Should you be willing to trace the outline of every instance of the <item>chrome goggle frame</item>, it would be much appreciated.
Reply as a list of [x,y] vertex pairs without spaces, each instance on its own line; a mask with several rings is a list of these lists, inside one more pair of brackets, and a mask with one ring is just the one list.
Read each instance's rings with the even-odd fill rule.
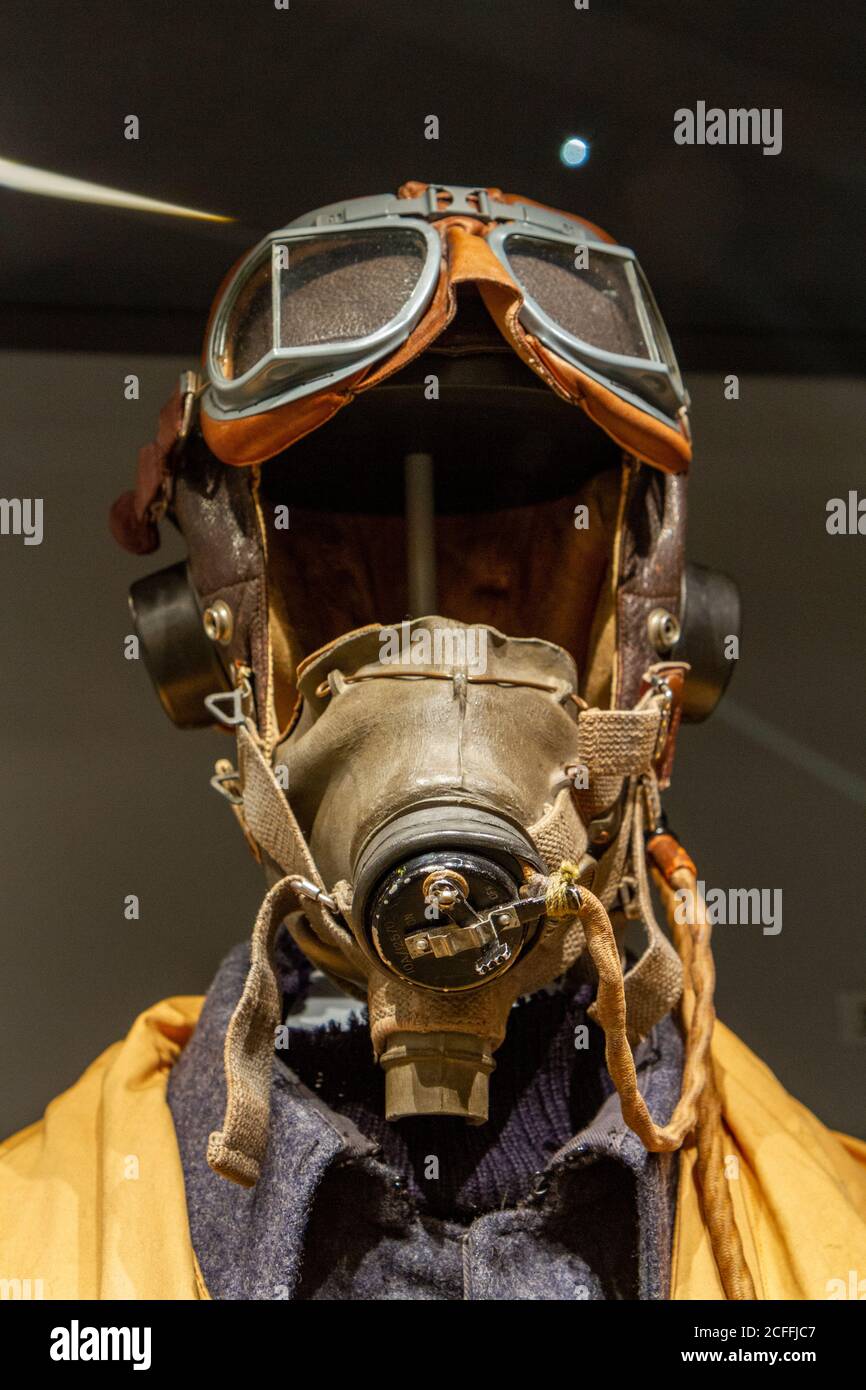
[[[433,227],[420,219],[367,218],[350,229],[411,228],[423,236],[427,247],[426,258],[415,287],[397,315],[381,328],[366,336],[339,341],[290,347],[280,347],[280,316],[279,271],[275,255],[277,248],[328,235],[341,236],[343,228],[332,227],[290,226],[270,234],[242,261],[227,288],[211,326],[206,355],[209,415],[226,419],[252,415],[326,388],[388,355],[405,341],[428,307],[439,278],[441,242]],[[256,364],[237,378],[227,378],[222,370],[228,330],[237,300],[252,276],[271,260],[271,347]]]
[[[416,198],[404,199],[391,194],[355,199],[314,210],[264,238],[241,262],[227,287],[211,326],[206,351],[208,413],[219,420],[251,416],[325,389],[389,355],[405,341],[423,316],[436,290],[442,258],[442,243],[432,224],[442,217],[462,215],[497,223],[487,236],[487,244],[520,288],[524,301],[518,317],[523,327],[567,361],[644,412],[673,425],[689,403],[664,324],[633,251],[594,238],[585,223],[532,204],[499,202],[485,189],[435,185]],[[342,341],[289,347],[279,347],[279,277],[274,265],[275,248],[316,236],[389,228],[414,229],[425,239],[428,255],[408,300],[390,322],[367,336]],[[646,342],[660,354],[657,360],[623,356],[595,347],[562,327],[531,296],[508,261],[507,240],[517,234],[565,245],[581,244],[603,255],[622,259]],[[249,279],[271,257],[272,318],[270,350],[238,378],[227,378],[221,369],[232,312]],[[639,381],[647,395],[634,390]]]

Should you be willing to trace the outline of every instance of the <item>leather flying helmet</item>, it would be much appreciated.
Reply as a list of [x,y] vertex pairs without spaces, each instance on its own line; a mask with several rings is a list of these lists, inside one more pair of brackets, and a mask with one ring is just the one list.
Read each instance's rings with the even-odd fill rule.
[[[739,602],[731,581],[685,562],[685,491],[691,452],[687,396],[663,321],[635,255],[587,221],[499,191],[407,183],[397,193],[323,207],[263,239],[226,277],[206,331],[202,374],[187,372],[162,413],[156,442],[141,451],[137,484],[111,511],[115,537],[136,554],[155,550],[162,520],[176,524],[188,544],[188,561],[133,584],[130,601],[148,667],[169,717],[184,727],[224,725],[237,735],[237,760],[219,759],[212,783],[229,801],[270,885],[254,929],[250,973],[226,1040],[227,1106],[223,1129],[210,1137],[214,1169],[247,1186],[256,1181],[266,1140],[270,1066],[281,1004],[272,967],[273,938],[283,920],[311,961],[369,1008],[372,1052],[385,1071],[388,1118],[437,1113],[484,1123],[490,1078],[514,1000],[574,973],[599,983],[593,1015],[607,1033],[607,1057],[628,1121],[650,1149],[676,1148],[696,1123],[696,1101],[706,1077],[712,983],[704,937],[674,947],[657,925],[648,880],[651,865],[664,894],[694,866],[665,828],[659,797],[669,782],[679,721],[708,715],[729,679],[722,638],[738,630]],[[668,1126],[656,1126],[636,1090],[631,1049],[683,995],[686,959],[687,1057],[682,1099]],[[641,946],[625,951],[628,924],[640,924]]]

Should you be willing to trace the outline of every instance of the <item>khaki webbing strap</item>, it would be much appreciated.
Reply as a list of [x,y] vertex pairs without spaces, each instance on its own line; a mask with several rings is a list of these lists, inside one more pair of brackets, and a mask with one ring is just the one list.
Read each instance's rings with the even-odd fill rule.
[[647,940],[647,948],[625,976],[624,985],[628,1016],[628,1038],[633,1046],[646,1037],[653,1026],[679,1003],[683,989],[684,970],[682,962],[674,946],[662,931],[656,918],[650,893],[643,833],[644,821],[642,798],[638,787],[633,814],[631,846],[631,861],[637,886],[637,901]]
[[242,725],[238,730],[239,769],[245,821],[256,842],[286,874],[267,894],[258,913],[252,937],[251,962],[243,992],[230,1020],[225,1041],[226,1107],[222,1130],[210,1135],[207,1157],[210,1167],[222,1176],[247,1188],[257,1183],[268,1139],[271,1079],[276,1030],[281,1018],[281,997],[273,966],[273,946],[278,927],[287,914],[301,907],[317,932],[355,959],[359,953],[353,938],[342,928],[322,902],[298,891],[305,882],[325,888],[290,805],[251,733]]
[[216,1173],[244,1187],[252,1187],[258,1181],[268,1139],[272,1061],[276,1029],[281,1019],[281,998],[273,967],[273,945],[277,929],[286,914],[298,906],[296,879],[286,876],[267,893],[258,914],[252,936],[251,963],[242,994],[231,1018],[224,1043],[224,1064],[226,1083],[226,1105],[222,1130],[210,1134],[207,1152],[207,1162]]
[[644,708],[628,710],[593,708],[581,711],[578,721],[578,760],[589,768],[591,779],[606,777],[623,777],[648,772],[652,764],[660,729],[662,711],[658,701]]
[[580,712],[577,729],[577,762],[588,769],[588,784],[586,788],[576,787],[576,797],[584,820],[588,822],[609,809],[622,795],[624,778],[642,776],[651,769],[657,750],[665,714],[663,701],[654,694],[640,708],[627,710],[591,708]]
[[[280,787],[268,762],[250,732],[242,725],[238,730],[239,775],[242,789],[244,814],[247,825],[256,842],[286,874],[300,874],[324,892],[325,886],[306,841],[284,791]],[[363,958],[351,934],[343,928],[320,900],[309,898],[303,902],[303,911],[324,941],[337,946],[358,964]]]
[[[609,907],[608,899],[618,886],[628,852],[637,886],[637,899],[647,945],[639,959],[623,977],[627,1011],[629,1043],[634,1047],[647,1036],[652,1028],[676,1006],[681,997],[683,985],[683,967],[675,948],[659,927],[650,898],[643,842],[643,818],[640,797],[640,783],[631,786],[618,841],[625,841],[622,854],[618,856],[616,873],[599,889],[599,874],[592,888],[604,906]],[[588,1015],[598,1023],[598,1001],[588,1008]],[[616,842],[605,854],[602,865],[618,851]]]
[[324,885],[287,798],[279,785],[269,764],[254,738],[245,726],[238,727],[238,762],[245,820],[255,840],[285,872],[302,874],[324,890]]

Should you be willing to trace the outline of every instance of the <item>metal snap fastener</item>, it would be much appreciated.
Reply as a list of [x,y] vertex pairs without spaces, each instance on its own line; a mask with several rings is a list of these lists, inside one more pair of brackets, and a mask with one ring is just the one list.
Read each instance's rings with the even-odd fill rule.
[[203,614],[203,624],[204,630],[209,639],[222,645],[227,645],[231,640],[233,633],[233,613],[226,602],[218,599],[214,604],[207,608]]
[[681,634],[681,625],[675,615],[663,608],[655,608],[650,613],[647,620],[647,625],[649,640],[654,649],[660,654],[668,653],[679,641]]

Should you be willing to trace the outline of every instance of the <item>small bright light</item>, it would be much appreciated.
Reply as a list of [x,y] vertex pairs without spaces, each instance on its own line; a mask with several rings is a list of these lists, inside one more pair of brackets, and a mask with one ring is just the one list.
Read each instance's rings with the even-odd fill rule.
[[570,167],[578,167],[586,162],[589,154],[589,146],[586,141],[578,137],[571,137],[565,141],[561,147],[560,156],[563,163]]

